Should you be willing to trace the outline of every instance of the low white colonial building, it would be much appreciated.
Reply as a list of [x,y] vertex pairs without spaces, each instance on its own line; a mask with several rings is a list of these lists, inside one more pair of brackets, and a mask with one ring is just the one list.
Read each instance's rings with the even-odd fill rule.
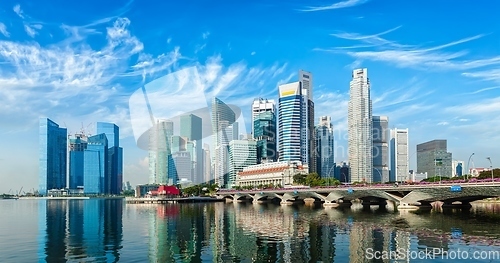
[[248,186],[268,185],[272,184],[275,186],[279,185],[284,186],[293,184],[293,176],[296,174],[308,174],[309,170],[307,165],[304,165],[300,162],[269,162],[271,163],[266,163],[254,165],[243,168],[243,171],[237,173],[236,185],[241,187]]

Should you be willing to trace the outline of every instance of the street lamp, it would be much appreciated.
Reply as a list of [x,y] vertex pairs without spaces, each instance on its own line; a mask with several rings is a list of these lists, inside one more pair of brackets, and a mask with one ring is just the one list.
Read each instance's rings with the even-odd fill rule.
[[493,183],[494,179],[494,175],[492,166],[492,162],[490,157],[485,158],[488,160],[489,160],[490,164],[491,175],[492,181]]
[[331,175],[331,171],[335,168],[336,165],[333,165],[329,170],[327,174],[328,177],[327,178],[328,181],[327,186],[330,186]]
[[468,180],[468,176],[470,171],[469,168],[470,161],[472,157],[474,154],[475,153],[472,153],[469,158],[468,160],[467,169],[467,173],[466,180]]
[[382,180],[383,180],[383,177],[381,173],[378,168],[374,168],[374,170],[376,170],[379,174],[381,182],[384,183]]

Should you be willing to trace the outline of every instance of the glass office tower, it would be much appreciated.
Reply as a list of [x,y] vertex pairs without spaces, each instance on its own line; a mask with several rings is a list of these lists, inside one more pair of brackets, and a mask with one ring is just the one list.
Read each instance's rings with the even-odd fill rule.
[[108,175],[106,177],[107,179],[105,193],[112,194],[120,194],[122,190],[123,186],[123,148],[119,146],[119,127],[112,123],[101,122],[97,122],[97,134],[105,134],[108,142],[108,160],[107,171]]
[[60,128],[58,124],[47,118],[41,118],[39,121],[39,194],[46,195],[48,190],[55,189],[61,189],[66,187],[66,180],[67,174],[66,170],[67,166],[67,128]]
[[107,183],[111,180],[107,179],[109,174],[107,169],[108,163],[108,143],[106,134],[101,134],[89,137],[87,147],[84,152],[84,194],[105,194],[108,187]]

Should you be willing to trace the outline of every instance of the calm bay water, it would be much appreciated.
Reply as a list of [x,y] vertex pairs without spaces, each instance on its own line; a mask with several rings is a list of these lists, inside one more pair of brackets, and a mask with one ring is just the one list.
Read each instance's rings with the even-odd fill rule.
[[[0,200],[0,262],[430,262],[450,262],[452,257],[469,257],[464,262],[500,262],[500,204],[475,204],[470,212],[448,211],[430,211],[417,213],[374,208],[367,210],[355,205],[350,209],[327,208],[303,206],[283,206],[272,204],[234,204],[214,203],[208,204],[154,205],[126,204],[121,200],[90,199],[86,200]],[[392,253],[393,259],[400,260],[379,259],[385,253]],[[434,259],[430,260],[430,250]]]

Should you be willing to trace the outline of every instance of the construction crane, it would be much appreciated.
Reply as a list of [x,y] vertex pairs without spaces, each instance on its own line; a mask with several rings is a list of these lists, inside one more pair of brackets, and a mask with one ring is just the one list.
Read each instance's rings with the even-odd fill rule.
[[21,192],[23,188],[22,186],[17,195],[19,197],[21,194]]

